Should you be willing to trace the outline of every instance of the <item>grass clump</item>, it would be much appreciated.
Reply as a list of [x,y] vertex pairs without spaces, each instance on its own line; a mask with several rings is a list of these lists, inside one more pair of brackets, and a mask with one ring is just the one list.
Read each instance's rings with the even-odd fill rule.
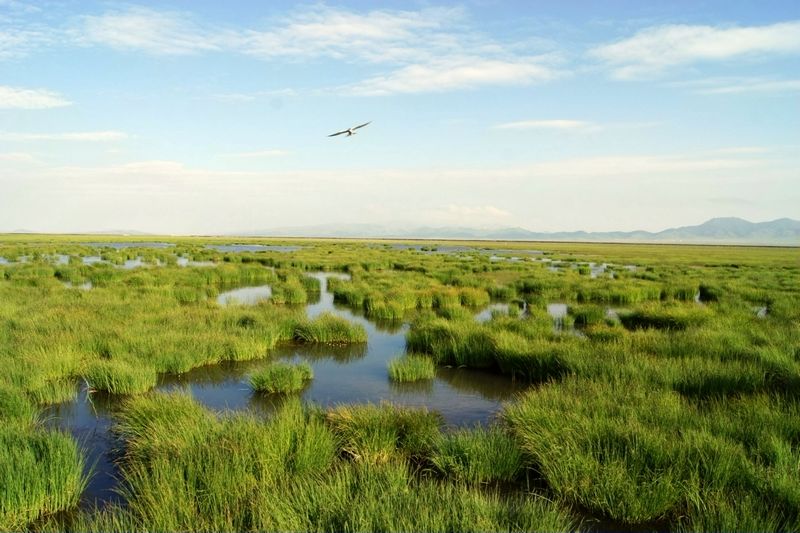
[[421,380],[434,379],[436,369],[433,361],[429,356],[414,354],[407,354],[401,357],[393,359],[388,363],[389,376],[392,381],[401,382],[411,382]]
[[675,392],[626,380],[596,381],[570,377],[562,382],[547,385],[522,397],[520,401],[507,407],[504,416],[516,437],[557,496],[577,504],[597,514],[628,524],[639,524],[660,520],[675,520],[686,507],[704,501],[705,496],[721,490],[751,492],[759,486],[758,469],[748,459],[746,449],[733,438],[709,427],[709,421],[720,418],[719,414],[707,419]]
[[415,325],[408,333],[406,339],[409,351],[431,354],[437,363],[446,365],[465,366],[476,368],[487,368],[495,365],[494,345],[489,329],[471,320],[463,320],[451,321],[443,319],[435,319]]
[[60,432],[47,432],[38,430],[22,431],[17,427],[3,425],[0,429],[0,530],[22,530],[32,521],[44,515],[70,509],[77,504],[86,482],[83,473],[84,463],[82,454],[73,438]]
[[619,314],[620,321],[628,330],[643,329],[657,329],[679,331],[685,330],[690,327],[701,325],[709,319],[710,312],[698,306],[676,305],[672,306],[660,305],[651,305],[626,313]]
[[137,394],[146,392],[157,385],[157,374],[154,368],[146,365],[135,366],[124,361],[111,359],[113,360],[97,360],[92,362],[84,372],[84,377],[91,387],[96,390],[106,391],[113,394]]
[[462,430],[444,435],[438,444],[432,458],[432,462],[437,469],[449,478],[472,483],[486,483],[494,481],[511,482],[519,476],[523,468],[522,451],[511,435],[498,428],[483,429],[479,428],[473,430]]
[[367,342],[367,332],[361,325],[351,323],[347,320],[329,313],[324,313],[313,319],[307,319],[299,322],[294,326],[293,337],[295,341],[307,343],[326,343],[333,344],[362,343]]
[[361,404],[340,406],[328,411],[326,418],[328,425],[339,439],[343,453],[354,460],[374,464],[386,463],[398,457],[425,457],[430,453],[440,435],[439,430],[442,420],[440,414],[430,412],[423,408],[412,408],[390,405]]
[[0,423],[5,427],[9,427],[14,426],[24,428],[31,426],[36,421],[36,410],[34,406],[22,391],[0,383]]
[[258,392],[269,393],[279,393],[286,394],[301,391],[313,377],[313,372],[311,366],[307,363],[294,364],[279,362],[270,365],[252,374],[250,378],[250,383],[253,389]]

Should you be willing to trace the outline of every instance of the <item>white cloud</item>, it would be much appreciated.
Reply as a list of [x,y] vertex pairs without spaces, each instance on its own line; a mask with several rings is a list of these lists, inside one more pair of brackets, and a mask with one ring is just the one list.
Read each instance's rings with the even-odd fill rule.
[[522,85],[551,80],[557,76],[556,71],[534,59],[517,59],[513,60],[487,59],[476,57],[458,57],[431,61],[430,63],[408,65],[388,74],[374,77],[341,89],[346,94],[370,96],[403,93],[439,92],[490,85]]
[[223,46],[227,45],[231,35],[221,30],[203,28],[193,23],[190,16],[183,13],[158,11],[140,7],[134,7],[124,11],[84,17],[80,26],[73,30],[75,41],[84,44],[99,44],[125,50],[138,50],[157,55],[184,55],[196,52],[220,50]]
[[656,75],[671,67],[702,61],[713,61],[728,60],[748,56],[761,56],[775,54],[800,54],[800,20],[763,26],[737,27],[721,27],[694,25],[668,25],[646,28],[629,38],[613,43],[599,46],[590,51],[591,55],[605,62],[612,70],[614,76],[621,79],[632,79]]
[[27,133],[5,132],[0,131],[0,140],[16,142],[41,141],[64,141],[87,142],[109,142],[123,140],[129,137],[125,132],[113,131],[68,132],[64,133]]
[[299,93],[293,89],[288,88],[280,89],[264,91],[224,93],[211,94],[208,98],[215,100],[233,102],[250,102],[265,98],[269,98],[276,99],[294,97]]
[[225,154],[224,157],[233,158],[241,158],[245,159],[250,158],[271,158],[287,156],[290,152],[280,149],[270,149],[266,150]]
[[[273,20],[267,29],[231,29],[198,25],[187,14],[157,11],[138,7],[96,16],[83,17],[81,25],[73,30],[73,40],[83,44],[98,44],[119,49],[137,50],[152,54],[175,55],[209,51],[222,51],[245,54],[268,61],[329,59],[375,67],[389,65],[391,69],[376,73],[359,83],[348,84],[343,90],[349,94],[373,95],[446,91],[488,85],[518,85],[551,80],[558,74],[551,65],[553,57],[533,56],[520,50],[523,45],[500,43],[469,28],[461,9],[429,8],[413,11],[375,9],[363,13],[317,5],[299,10],[289,17]],[[215,98],[233,101],[250,101],[267,93],[229,93]]]
[[710,95],[719,94],[764,93],[788,93],[800,91],[800,79],[779,79],[753,76],[749,77],[734,76],[726,77],[710,77],[671,82],[666,84],[667,86],[687,89],[697,94],[706,94]]
[[800,91],[800,80],[774,80],[770,81],[752,81],[743,83],[728,85],[724,85],[703,89],[696,91],[702,94],[721,94],[758,93],[769,93],[792,92]]
[[553,130],[576,131],[585,131],[589,129],[594,129],[599,126],[591,122],[567,119],[552,119],[550,120],[529,120],[504,123],[493,126],[493,129],[518,130],[537,129]]
[[32,89],[4,86],[0,86],[0,109],[43,109],[68,106],[72,103],[59,94],[53,91],[42,89]]
[[710,152],[716,154],[740,155],[757,154],[762,154],[767,153],[771,151],[769,148],[761,146],[738,146],[734,147],[729,147],[717,149]]
[[419,60],[419,52],[429,46],[441,48],[447,39],[438,33],[446,26],[452,26],[453,21],[462,17],[459,10],[434,8],[415,11],[374,10],[363,14],[344,10],[316,6],[282,21],[270,30],[246,32],[243,48],[247,53],[263,58],[294,56],[299,57],[325,57],[346,60],[363,60],[376,63]]
[[479,206],[468,206],[449,204],[446,208],[446,212],[450,214],[466,217],[479,217],[502,218],[507,218],[513,215],[509,212],[491,205]]
[[476,226],[496,226],[500,224],[507,224],[514,218],[511,212],[492,205],[472,205],[448,204],[448,205],[423,208],[414,211],[414,218],[428,224]]
[[[727,196],[755,199],[752,208],[736,213],[751,218],[797,216],[797,150],[765,155],[733,147],[712,151],[666,155],[628,155],[558,159],[525,165],[477,167],[327,168],[283,171],[235,171],[191,166],[175,161],[144,161],[102,166],[48,166],[5,163],[0,182],[4,189],[21,191],[12,198],[0,195],[0,228],[33,227],[52,230],[123,227],[155,232],[214,233],[283,226],[325,224],[333,221],[370,222],[413,220],[414,225],[520,226],[544,230],[629,228],[658,229],[710,214],[707,198],[719,197],[722,190]],[[50,226],[37,226],[45,219]],[[343,189],[353,193],[342,197]]]
[[11,152],[9,153],[0,153],[0,161],[9,162],[21,162],[26,163],[37,162],[36,158],[32,155],[27,153],[17,152]]

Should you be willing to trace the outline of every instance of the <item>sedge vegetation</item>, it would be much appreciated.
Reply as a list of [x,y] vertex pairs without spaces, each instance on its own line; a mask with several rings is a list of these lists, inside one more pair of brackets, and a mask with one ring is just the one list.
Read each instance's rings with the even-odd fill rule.
[[[0,530],[161,531],[572,531],[586,529],[649,529],[665,531],[800,531],[800,253],[798,249],[553,243],[448,243],[237,239],[235,243],[287,246],[223,252],[208,245],[232,244],[229,239],[173,238],[69,237],[0,235],[0,396]],[[327,282],[337,305],[405,333],[407,354],[393,353],[385,375],[394,381],[437,380],[437,366],[463,367],[528,385],[524,392],[505,403],[490,426],[450,428],[436,411],[376,403],[316,407],[289,393],[270,414],[212,412],[185,393],[152,392],[162,377],[221,362],[268,358],[280,344],[310,344],[323,350],[369,343],[367,328],[331,312],[308,318],[304,306],[321,298],[317,271],[338,273]],[[81,386],[125,399],[113,414],[122,501],[96,509],[78,505],[90,472],[79,440],[42,422],[43,407],[74,400]],[[270,361],[249,379],[255,391],[302,391],[312,375],[311,366]],[[216,297],[232,288],[270,285],[272,297],[251,305],[218,303]],[[482,322],[474,316],[491,303],[508,304]]]

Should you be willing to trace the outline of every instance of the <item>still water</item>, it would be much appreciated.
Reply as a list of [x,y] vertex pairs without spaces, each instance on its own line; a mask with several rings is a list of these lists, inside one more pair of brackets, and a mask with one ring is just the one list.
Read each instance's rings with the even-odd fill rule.
[[[347,277],[343,274],[317,273],[311,275],[320,280],[321,288],[319,300],[306,306],[307,316],[314,317],[326,311],[362,325],[368,333],[368,343],[343,346],[285,344],[271,351],[274,358],[292,361],[307,361],[314,369],[314,379],[301,395],[304,400],[326,407],[344,403],[382,402],[386,401],[409,406],[424,406],[441,414],[449,427],[489,423],[505,401],[526,386],[506,377],[470,369],[439,367],[435,379],[411,384],[396,384],[388,379],[387,362],[404,353],[407,324],[383,324],[375,323],[334,302],[333,294],[326,288],[329,277]],[[119,406],[120,398],[104,394],[89,394],[82,384],[77,400],[48,407],[44,414],[49,426],[60,428],[73,434],[85,449],[87,463],[94,471],[83,497],[83,504],[89,506],[118,499],[115,490],[120,480],[115,461],[120,444],[113,435],[113,413]],[[248,377],[256,369],[269,363],[268,359],[244,362],[229,362],[198,368],[181,375],[161,375],[156,391],[186,390],[207,407],[217,410],[247,410],[266,415],[282,402],[281,396],[254,393],[248,385]],[[268,298],[267,287],[251,287],[238,290],[235,300],[244,305],[255,292]]]

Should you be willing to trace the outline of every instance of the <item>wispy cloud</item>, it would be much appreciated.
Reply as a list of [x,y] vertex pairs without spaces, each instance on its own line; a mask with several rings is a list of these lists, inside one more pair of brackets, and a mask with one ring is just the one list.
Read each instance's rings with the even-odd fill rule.
[[59,94],[53,91],[42,89],[29,89],[16,87],[0,86],[0,109],[43,109],[67,106],[72,103]]
[[[521,44],[501,43],[470,28],[463,10],[453,8],[427,8],[414,11],[379,9],[363,12],[320,6],[300,8],[290,16],[270,21],[267,28],[224,28],[198,24],[189,14],[136,7],[94,16],[83,17],[81,24],[72,31],[74,41],[86,45],[100,45],[158,55],[181,55],[212,51],[246,54],[265,61],[311,61],[321,59],[364,65],[378,71],[361,81],[339,88],[343,93],[357,95],[436,92],[490,85],[521,85],[551,80],[559,75],[554,66],[554,57],[536,55],[535,50],[520,50]],[[214,97],[231,101],[249,101],[262,96],[257,93],[228,93]]]
[[208,98],[215,100],[233,102],[250,102],[265,98],[287,98],[297,96],[299,92],[290,88],[284,88],[275,90],[247,92],[219,93],[211,95]]
[[551,119],[549,120],[527,120],[503,123],[493,126],[492,129],[509,130],[524,130],[535,129],[570,131],[585,131],[598,128],[597,124],[590,122],[578,120],[564,119]]
[[358,13],[342,9],[316,7],[296,12],[293,16],[276,22],[273,27],[262,31],[251,30],[244,34],[243,49],[248,53],[261,58],[288,57],[309,58],[325,57],[350,61],[365,61],[379,63],[402,62],[420,59],[419,52],[428,48],[456,47],[458,40],[443,30],[462,18],[461,10],[454,9],[430,8],[417,11],[375,10],[364,13]]
[[439,92],[490,85],[522,85],[551,80],[558,75],[554,70],[542,64],[534,58],[513,60],[487,59],[476,57],[456,57],[433,61],[429,63],[408,65],[385,75],[376,76],[343,88],[342,92],[347,94],[371,96],[404,93]]
[[764,154],[770,152],[772,149],[762,146],[736,146],[734,147],[730,147],[722,148],[711,151],[712,154],[739,155],[749,155]]
[[290,152],[280,149],[269,149],[265,150],[224,154],[223,157],[232,158],[252,159],[261,158],[271,158],[287,156]]
[[670,82],[666,86],[683,88],[697,94],[705,94],[709,95],[722,94],[762,93],[790,93],[800,91],[800,79],[778,79],[766,77],[742,77],[731,76],[727,77],[710,77]]
[[17,162],[30,163],[38,161],[32,154],[19,152],[11,152],[7,153],[0,153],[0,161],[9,162]]
[[25,56],[33,50],[51,40],[47,33],[33,28],[7,28],[0,31],[0,59],[7,59]]
[[419,209],[415,218],[426,221],[431,224],[482,226],[494,226],[508,222],[513,219],[513,214],[507,210],[491,205],[473,205],[449,204],[447,205]]
[[699,25],[667,25],[645,28],[631,37],[609,44],[598,46],[590,51],[590,55],[606,63],[614,77],[621,79],[636,79],[660,74],[669,68],[701,61],[718,61],[750,56],[765,56],[779,54],[800,54],[800,21],[790,21],[764,26],[734,27],[722,27]]
[[460,216],[475,217],[507,218],[513,216],[510,212],[491,205],[475,206],[469,206],[450,204],[445,208],[447,213]]
[[123,140],[129,137],[123,132],[110,130],[112,131],[69,132],[61,133],[34,133],[0,132],[0,140],[16,142],[49,141],[97,142],[109,142]]
[[794,80],[754,81],[729,85],[725,85],[703,89],[696,91],[702,94],[728,94],[751,93],[770,93],[793,92],[800,91],[800,79]]
[[227,32],[214,28],[206,28],[194,23],[191,16],[184,13],[155,10],[141,7],[133,7],[126,10],[83,17],[80,25],[72,29],[73,39],[82,44],[98,44],[124,50],[136,50],[158,55],[182,55],[205,51],[214,51],[230,46],[233,36]]

